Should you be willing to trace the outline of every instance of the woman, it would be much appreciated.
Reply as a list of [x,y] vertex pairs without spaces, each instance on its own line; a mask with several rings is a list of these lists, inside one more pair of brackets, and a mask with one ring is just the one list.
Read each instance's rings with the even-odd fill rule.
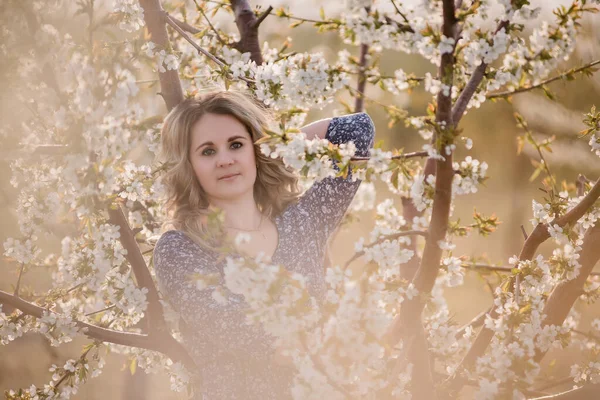
[[[162,131],[162,152],[166,162],[171,165],[164,178],[169,199],[168,203],[173,229],[164,233],[156,244],[154,252],[154,267],[161,292],[180,315],[183,340],[200,369],[202,399],[283,399],[291,397],[292,368],[273,364],[273,338],[265,333],[259,325],[246,325],[243,298],[224,289],[222,273],[225,262],[214,247],[219,237],[212,236],[205,219],[210,209],[220,208],[224,215],[223,228],[228,238],[235,238],[241,231],[250,236],[250,242],[238,246],[239,253],[254,256],[261,252],[274,263],[306,276],[308,291],[322,302],[326,291],[323,264],[327,239],[339,223],[357,190],[360,182],[342,178],[328,178],[316,183],[302,196],[298,195],[296,177],[278,160],[264,156],[254,143],[262,137],[268,121],[266,111],[245,94],[228,91],[207,94],[199,99],[187,99],[171,111],[165,120]],[[336,144],[354,141],[359,156],[366,156],[373,143],[374,131],[373,123],[367,114],[360,113],[318,121],[301,129],[310,138],[323,137]],[[213,286],[199,290],[190,276],[197,274],[221,274],[220,292]]]

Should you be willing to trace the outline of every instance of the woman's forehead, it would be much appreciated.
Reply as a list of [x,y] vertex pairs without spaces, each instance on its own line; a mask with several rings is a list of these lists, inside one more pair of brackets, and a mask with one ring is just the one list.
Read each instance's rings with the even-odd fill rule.
[[199,143],[209,141],[214,143],[227,142],[230,137],[237,136],[241,136],[247,138],[251,138],[245,126],[234,117],[226,114],[213,114],[209,113],[202,116],[191,128],[192,143]]

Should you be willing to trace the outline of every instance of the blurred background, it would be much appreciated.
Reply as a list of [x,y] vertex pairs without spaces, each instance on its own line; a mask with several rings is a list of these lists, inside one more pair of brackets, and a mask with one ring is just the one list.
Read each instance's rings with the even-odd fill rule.
[[[538,159],[531,146],[526,146],[522,154],[517,155],[517,136],[524,133],[515,126],[513,114],[516,110],[523,115],[538,138],[556,136],[553,153],[545,155],[559,183],[563,180],[573,185],[579,173],[594,181],[600,176],[600,160],[590,152],[587,140],[578,138],[578,132],[583,129],[582,118],[594,103],[600,108],[600,72],[589,78],[579,76],[575,82],[555,82],[549,86],[556,96],[555,101],[549,100],[540,90],[513,97],[512,105],[506,101],[488,102],[479,109],[471,109],[460,124],[464,134],[473,140],[474,146],[468,154],[489,164],[487,183],[476,194],[457,198],[453,219],[470,220],[474,208],[485,215],[496,214],[503,223],[488,239],[475,235],[455,241],[457,248],[455,254],[484,257],[491,263],[506,265],[509,257],[519,253],[523,240],[521,225],[531,233],[531,200],[542,201],[540,177],[531,183],[529,179],[534,170],[530,157]],[[77,358],[88,340],[80,339],[57,348],[52,346],[40,335],[28,334],[5,346],[0,346],[0,390],[28,388],[31,383],[41,386],[50,380],[48,369],[52,364],[62,365],[68,358]],[[109,354],[103,374],[82,386],[75,399],[174,399],[183,397],[170,391],[168,377],[164,375],[148,376],[139,368],[133,377],[125,357]],[[339,50],[348,49],[352,55],[358,56],[359,48],[345,45],[336,32],[316,34],[316,29],[307,24],[291,30],[288,21],[270,15],[260,29],[260,38],[275,48],[288,37],[292,38],[292,51],[322,51],[332,64]],[[457,324],[464,324],[491,305],[492,296],[484,281],[477,273],[469,272],[464,286],[445,290]],[[13,96],[11,89],[26,83],[15,79],[15,69],[19,64],[0,62],[0,119],[6,139],[20,140],[19,125],[29,117],[27,108]],[[376,140],[385,140],[384,149],[403,148],[407,151],[420,151],[423,141],[416,132],[400,124],[388,129],[386,114],[380,106],[367,103],[365,108],[376,124]],[[18,193],[10,184],[10,159],[0,159],[0,243],[19,233],[15,210]],[[576,50],[569,61],[562,63],[561,72],[600,58],[600,16],[584,18]],[[343,264],[356,239],[371,231],[373,211],[360,213],[358,222],[340,231],[332,245],[332,264]],[[418,86],[410,93],[395,96],[368,85],[365,93],[381,102],[406,109],[411,116],[423,115],[431,95]],[[385,50],[381,58],[381,72],[390,75],[397,67],[421,77],[427,72],[435,73],[435,68],[420,57]],[[335,16],[341,6],[330,2],[313,1],[309,7],[303,2],[268,1],[250,1],[261,7],[287,5],[293,15],[318,19],[318,8],[323,5],[327,16]],[[10,291],[17,279],[18,269],[0,257],[0,290]],[[80,15],[62,20],[61,29],[76,38],[85,35],[87,17]],[[25,276],[23,284],[42,292],[51,282],[48,271],[40,269]],[[162,116],[166,112],[162,100],[156,95],[157,87],[139,83],[148,106]],[[0,24],[5,30],[18,7],[17,2],[3,1],[0,5]],[[333,104],[321,110],[310,111],[307,122],[340,113],[340,104]],[[551,9],[562,1],[531,1],[544,8],[537,21],[552,18]],[[232,19],[220,17],[220,27],[231,32],[237,32]],[[586,321],[599,313],[591,308],[578,306]],[[378,184],[377,203],[388,197],[388,191]],[[96,1],[99,10],[110,11],[111,1]],[[564,353],[547,355],[546,361],[572,356]],[[456,159],[462,159],[468,153],[459,144]],[[157,79],[151,72],[145,71],[138,79]],[[57,238],[48,238],[49,247],[59,243]],[[352,99],[345,93],[339,97],[352,104]],[[64,15],[72,14],[73,9],[65,8]],[[181,1],[191,7],[193,2]],[[14,53],[10,60],[19,59]],[[547,243],[541,250],[548,251]],[[121,32],[122,40],[128,34]]]

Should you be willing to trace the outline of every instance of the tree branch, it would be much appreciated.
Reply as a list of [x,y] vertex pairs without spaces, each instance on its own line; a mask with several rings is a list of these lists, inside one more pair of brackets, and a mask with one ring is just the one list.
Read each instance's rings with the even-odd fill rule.
[[271,12],[273,9],[273,7],[269,5],[267,9],[256,19],[252,25],[253,30],[254,29],[258,29],[260,25]]
[[[164,11],[161,6],[159,0],[139,0],[144,12],[144,20],[150,34],[150,40],[158,45],[162,48],[169,48],[169,41],[164,19]],[[161,94],[169,111],[183,101],[184,97],[181,84],[177,70],[167,70],[164,72],[159,72],[159,78],[161,86]]]
[[[386,335],[393,345],[403,339],[407,339],[425,334],[417,329],[421,324],[422,312],[427,295],[431,292],[439,271],[442,252],[438,242],[445,239],[447,231],[451,200],[452,182],[454,175],[452,164],[452,154],[445,156],[444,160],[435,160],[436,172],[435,190],[432,208],[432,216],[428,231],[428,235],[420,264],[412,281],[419,295],[403,303],[399,314],[392,324],[391,331]],[[453,84],[454,48],[453,51],[442,54],[439,72],[442,84],[449,86],[449,91],[442,90],[438,93],[436,115],[436,122],[444,127],[444,132],[436,132],[436,138],[440,139],[440,135],[453,130],[451,90]],[[458,27],[453,0],[443,0],[443,18],[442,33],[447,37],[453,37]],[[436,399],[430,369],[412,358],[410,362],[414,364],[413,379],[419,382],[419,386],[428,387],[432,390],[425,398]],[[452,138],[441,137],[442,141],[452,144]],[[420,389],[414,388],[413,394],[417,393]],[[428,359],[428,349],[424,349],[425,353]]]
[[[180,343],[173,338],[170,334],[162,334],[155,332],[147,335],[118,331],[100,327],[80,321],[74,320],[76,324],[82,331],[88,337],[102,341],[121,345],[147,349],[161,352],[176,362],[181,361],[190,371],[194,371],[197,367],[194,361]],[[19,310],[25,314],[40,319],[45,311],[52,313],[53,312],[15,296],[0,290],[0,304],[6,304]]]
[[220,68],[226,68],[227,66],[213,55],[201,47],[190,38],[178,25],[169,14],[165,10],[164,14],[166,23],[172,27],[186,40],[199,52],[217,64]]
[[[479,85],[483,79],[487,66],[483,61],[475,70],[472,75],[467,84],[459,96],[452,110],[452,119],[456,127],[464,114],[468,104]],[[508,21],[501,21],[494,34],[494,35],[502,29],[507,27],[509,23]]]
[[259,44],[257,18],[251,7],[248,0],[231,0],[231,5],[234,11],[236,25],[237,25],[240,35],[240,41],[235,44],[236,48],[242,53],[249,52],[251,56],[250,58],[258,65],[263,64],[263,60],[260,43]]
[[120,234],[119,239],[123,247],[127,252],[126,257],[130,264],[136,278],[138,288],[147,288],[148,314],[149,319],[148,324],[149,333],[155,330],[161,332],[167,332],[166,325],[163,314],[163,308],[159,300],[158,292],[133,233],[122,210],[118,204],[115,204],[116,209],[108,208],[109,219],[111,223],[118,226]]
[[201,32],[201,30],[189,24],[174,17],[170,16],[170,19],[178,26],[183,30],[192,34],[197,34]]
[[459,339],[465,333],[467,328],[470,327],[477,327],[483,324],[485,320],[486,315],[490,312],[491,312],[493,308],[489,308],[491,309],[485,310],[483,311],[471,320],[470,322],[466,324],[458,330],[457,331],[455,335],[456,339]]
[[596,65],[600,64],[600,60],[596,60],[578,68],[573,68],[568,71],[543,81],[535,85],[524,87],[518,88],[514,90],[510,91],[505,91],[487,94],[487,99],[503,98],[511,96],[517,94],[529,91],[536,89],[553,82],[557,80],[561,80],[570,75],[577,73],[582,72]]
[[[600,258],[600,224],[597,223],[594,227],[589,228],[584,236],[582,248],[580,254],[580,261],[581,267],[579,271],[579,275],[574,279],[563,281],[556,286],[549,297],[544,307],[543,314],[546,316],[542,324],[543,327],[550,325],[561,326],[575,302],[583,292],[584,285],[591,271],[596,263]],[[544,357],[545,353],[537,351],[534,359],[537,363]]]
[[[360,56],[358,70],[357,89],[358,93],[365,93],[366,84],[365,67],[367,63],[367,59],[369,48],[369,44],[361,44],[360,49]],[[357,113],[364,111],[364,96],[357,96],[355,100],[355,108],[354,112]]]
[[587,400],[595,398],[600,394],[600,386],[592,384],[587,384],[582,386],[563,392],[552,395],[533,398],[528,399],[530,400]]
[[203,7],[202,7],[198,4],[197,0],[194,0],[197,10],[201,13],[208,24],[209,26],[215,34],[218,41],[223,45],[228,45],[221,37],[217,29],[215,28],[210,20],[204,11]]
[[[483,326],[472,345],[456,370],[455,375],[449,379],[449,391],[457,389],[460,384],[459,374],[466,369],[473,365],[476,359],[484,353],[494,335],[493,331]],[[579,220],[588,209],[593,205],[600,195],[600,178],[581,202],[563,216],[554,219],[551,223],[552,225],[557,224],[562,227],[567,224]],[[538,224],[533,231],[528,237],[523,246],[519,256],[519,261],[524,261],[532,259],[538,247],[550,236],[545,224]],[[514,278],[509,281],[509,287],[514,287]],[[498,316],[494,309],[490,315],[494,318]]]
[[[403,159],[419,157],[425,157],[429,154],[425,151],[420,151],[422,152],[416,152],[406,153],[399,155],[390,157],[392,158],[390,159]],[[370,159],[368,156],[364,157],[359,156],[358,156],[351,157],[350,161],[366,161]]]
[[14,296],[19,296],[19,292],[21,280],[23,272],[25,265],[25,263],[21,262],[21,266],[20,266],[18,278],[15,288],[14,292]]

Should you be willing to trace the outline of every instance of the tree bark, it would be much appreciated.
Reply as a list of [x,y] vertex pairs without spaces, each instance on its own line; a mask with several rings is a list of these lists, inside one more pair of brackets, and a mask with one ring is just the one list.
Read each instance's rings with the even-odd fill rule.
[[257,18],[248,1],[246,0],[231,0],[231,4],[234,11],[236,25],[237,25],[240,35],[240,40],[233,46],[242,53],[249,52],[251,56],[250,58],[258,65],[264,64],[258,35],[258,27],[268,12],[262,15],[261,19]]
[[[150,35],[150,40],[155,43],[161,48],[169,50],[170,46],[167,31],[163,16],[164,12],[159,0],[140,0],[140,4],[144,11],[144,18],[146,26]],[[169,111],[185,99],[177,70],[166,70],[166,72],[159,72],[159,78],[161,90],[160,94],[163,98]]]

